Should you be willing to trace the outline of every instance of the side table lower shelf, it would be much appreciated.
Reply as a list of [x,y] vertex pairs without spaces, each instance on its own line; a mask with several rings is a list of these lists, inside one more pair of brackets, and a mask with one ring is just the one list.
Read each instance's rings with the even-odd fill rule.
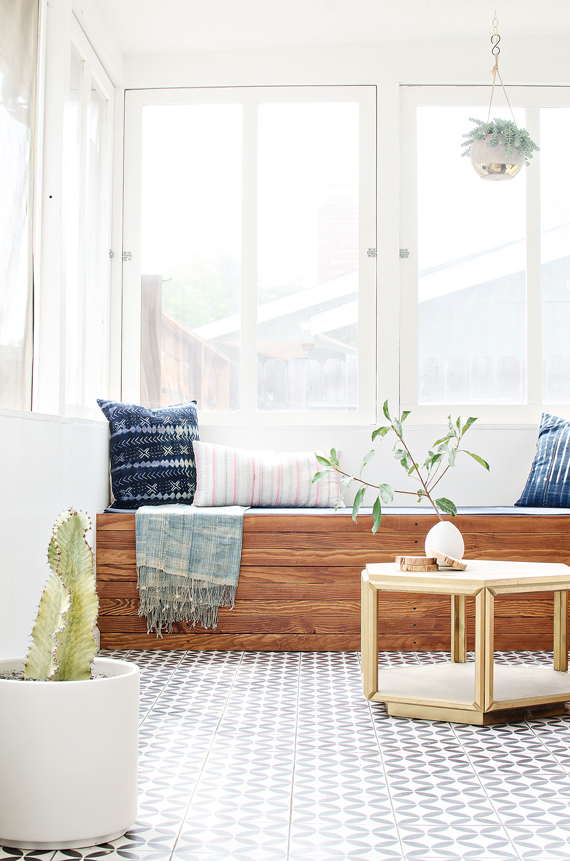
[[566,713],[565,702],[570,702],[570,674],[545,667],[494,665],[493,707],[488,712],[481,712],[474,703],[475,678],[475,662],[461,663],[442,662],[435,664],[409,665],[380,670],[378,674],[378,691],[371,700],[385,703],[390,715],[484,725],[536,716],[548,716]]

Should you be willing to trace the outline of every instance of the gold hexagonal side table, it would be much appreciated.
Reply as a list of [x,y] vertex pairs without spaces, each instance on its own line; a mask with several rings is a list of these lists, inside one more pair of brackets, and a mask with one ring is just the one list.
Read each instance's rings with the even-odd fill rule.
[[[570,567],[560,563],[547,563],[462,560],[468,563],[465,571],[446,569],[435,572],[403,572],[396,563],[368,564],[362,574],[361,611],[361,653],[364,695],[371,700],[385,702],[390,715],[482,725],[505,722],[530,717],[565,713],[565,703],[570,700],[570,675],[568,671],[567,632],[568,594],[570,587]],[[426,665],[406,665],[378,670],[378,591],[443,594],[451,596],[451,661]],[[494,664],[494,599],[496,595],[541,592],[554,591],[553,668],[539,666]],[[475,596],[475,662],[466,662],[465,596]]]

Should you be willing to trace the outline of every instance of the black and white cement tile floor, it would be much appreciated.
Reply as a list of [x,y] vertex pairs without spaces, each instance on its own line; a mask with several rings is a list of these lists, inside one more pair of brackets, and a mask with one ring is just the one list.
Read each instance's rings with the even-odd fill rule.
[[[105,652],[137,663],[141,668],[140,777],[139,819],[126,836],[109,844],[78,850],[34,852],[0,848],[0,861],[24,856],[50,861],[122,859],[133,861],[335,861],[342,858],[380,861],[570,861],[570,715],[492,727],[480,727],[388,717],[382,704],[367,703],[361,692],[359,653],[137,652]],[[445,653],[384,653],[379,660],[390,664],[449,660]],[[496,661],[550,663],[553,657],[545,652],[497,653]]]

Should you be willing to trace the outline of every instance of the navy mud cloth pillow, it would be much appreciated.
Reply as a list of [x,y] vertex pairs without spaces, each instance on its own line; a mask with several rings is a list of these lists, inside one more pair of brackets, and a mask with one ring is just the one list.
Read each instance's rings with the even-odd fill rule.
[[563,508],[570,508],[570,422],[553,415],[544,413],[541,421],[535,456],[523,493],[515,505],[522,506]]
[[143,505],[157,505],[171,503],[192,503],[196,486],[196,474],[193,441],[199,439],[196,401],[155,409],[107,400],[97,400],[110,425],[110,453],[112,493],[114,497],[113,508],[122,509],[136,509]]

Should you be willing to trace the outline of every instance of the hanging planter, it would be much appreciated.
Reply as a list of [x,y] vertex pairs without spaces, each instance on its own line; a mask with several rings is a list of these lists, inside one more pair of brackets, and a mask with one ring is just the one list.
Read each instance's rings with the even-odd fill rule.
[[462,155],[469,155],[476,173],[482,178],[488,180],[503,180],[515,178],[524,164],[529,165],[534,151],[539,149],[525,129],[520,129],[515,122],[496,118],[488,122],[470,118],[477,125],[463,136],[467,139],[462,145],[467,148]]
[[[496,181],[512,179],[518,174],[524,164],[529,165],[534,151],[540,149],[530,137],[526,129],[518,127],[498,68],[499,43],[500,39],[498,32],[498,20],[495,16],[493,20],[494,33],[491,38],[492,50],[495,61],[492,71],[493,80],[490,103],[486,122],[473,118],[469,118],[475,123],[475,127],[462,136],[467,139],[461,145],[466,148],[462,155],[469,155],[475,171],[482,179]],[[499,80],[512,116],[513,120],[489,119],[497,76]]]

